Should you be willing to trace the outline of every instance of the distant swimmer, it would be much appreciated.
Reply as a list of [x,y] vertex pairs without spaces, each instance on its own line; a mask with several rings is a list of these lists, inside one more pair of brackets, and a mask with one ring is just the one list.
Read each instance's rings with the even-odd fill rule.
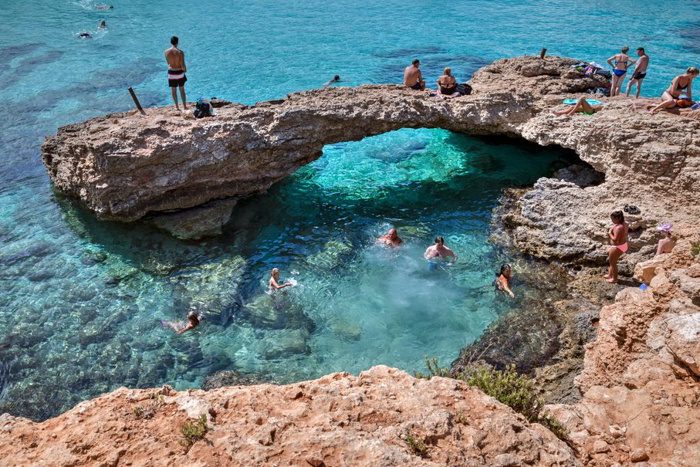
[[88,39],[92,38],[92,37],[91,33],[84,31],[80,33],[79,32],[78,37],[79,37],[83,39]]
[[110,10],[114,9],[114,5],[98,4],[95,7],[96,10],[104,11],[106,10]]
[[340,77],[339,75],[335,75],[334,77],[323,85],[323,88],[326,88],[338,82],[340,82]]
[[425,90],[425,82],[422,77],[422,74],[420,68],[420,62],[418,59],[414,59],[411,66],[405,67],[403,82],[404,86],[408,87],[415,90]]
[[201,318],[199,314],[196,310],[191,310],[187,316],[187,321],[174,322],[168,321],[161,321],[161,323],[164,327],[173,329],[177,334],[182,334],[187,331],[195,328],[200,324]]
[[391,228],[385,235],[379,237],[377,241],[385,245],[392,247],[399,247],[404,241],[399,237],[395,228]]
[[282,289],[296,285],[291,281],[287,281],[281,284],[280,283],[280,272],[278,268],[272,268],[271,275],[268,284],[270,293],[271,292]]
[[184,52],[178,48],[179,39],[175,36],[171,36],[171,47],[164,52],[165,58],[168,65],[168,83],[171,90],[172,96],[176,109],[180,110],[178,105],[177,88],[179,87],[184,109],[187,110],[186,97],[184,86],[187,80],[185,73],[187,71]]
[[430,261],[438,259],[447,260],[451,258],[456,261],[457,257],[453,251],[449,248],[444,245],[444,239],[441,235],[435,238],[435,243],[427,248],[424,254],[424,258]]
[[107,28],[106,21],[104,20],[100,20],[99,25],[98,23],[98,28],[101,29],[105,29]]
[[510,284],[512,277],[512,269],[510,264],[503,264],[500,269],[500,272],[496,274],[497,278],[494,280],[494,284],[497,290],[507,293],[510,297],[514,298],[514,294],[510,288]]

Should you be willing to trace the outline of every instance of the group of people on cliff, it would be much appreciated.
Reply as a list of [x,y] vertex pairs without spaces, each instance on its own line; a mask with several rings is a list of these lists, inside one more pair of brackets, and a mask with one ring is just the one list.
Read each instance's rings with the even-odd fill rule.
[[[471,93],[471,87],[467,84],[458,84],[456,79],[452,73],[451,67],[445,67],[442,74],[437,81],[436,96],[444,98],[454,98]],[[411,64],[404,69],[403,85],[411,89],[423,91],[427,88],[420,69],[420,60],[414,59]]]

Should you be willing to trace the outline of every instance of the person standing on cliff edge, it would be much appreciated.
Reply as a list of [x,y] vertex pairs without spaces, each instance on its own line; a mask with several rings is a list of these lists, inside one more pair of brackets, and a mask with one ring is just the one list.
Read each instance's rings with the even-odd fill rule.
[[649,58],[643,47],[639,47],[636,51],[639,58],[635,63],[635,70],[633,74],[632,79],[628,82],[626,90],[626,96],[629,97],[631,87],[636,84],[637,88],[636,93],[636,98],[639,98],[641,90],[642,82],[646,76],[648,66],[649,62]]
[[187,71],[185,63],[185,59],[184,52],[178,48],[179,40],[177,36],[172,36],[170,41],[172,46],[164,52],[165,58],[168,65],[168,84],[171,89],[172,97],[176,108],[179,112],[177,89],[179,87],[180,92],[184,109],[187,110],[185,89],[184,85],[187,80],[185,73]]

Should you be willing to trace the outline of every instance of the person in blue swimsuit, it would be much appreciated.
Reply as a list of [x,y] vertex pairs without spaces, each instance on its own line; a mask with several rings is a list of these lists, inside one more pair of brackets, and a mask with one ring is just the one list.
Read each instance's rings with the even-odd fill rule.
[[613,68],[613,73],[610,93],[610,97],[620,94],[620,90],[629,66],[634,63],[627,54],[630,48],[625,46],[621,49],[621,53],[614,55],[607,60],[608,64]]

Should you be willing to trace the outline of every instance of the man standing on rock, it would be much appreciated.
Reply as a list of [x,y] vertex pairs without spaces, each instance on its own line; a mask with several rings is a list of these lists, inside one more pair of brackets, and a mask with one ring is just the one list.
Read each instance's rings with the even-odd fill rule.
[[637,85],[636,98],[639,98],[643,79],[645,78],[649,62],[649,58],[645,52],[645,49],[642,47],[638,47],[636,51],[638,56],[640,57],[635,63],[635,70],[631,80],[628,83],[626,91],[626,96],[629,97],[631,87],[635,84]]
[[404,73],[404,77],[403,82],[404,86],[408,87],[415,90],[425,90],[425,82],[422,78],[422,74],[419,68],[420,66],[420,62],[418,59],[414,59],[411,66],[406,67]]
[[184,85],[187,80],[185,73],[186,69],[184,54],[177,46],[179,41],[178,37],[172,35],[171,42],[172,46],[164,52],[166,61],[168,64],[168,83],[171,90],[173,100],[178,111],[179,109],[177,93],[176,88],[179,87],[184,109],[187,110],[186,101],[186,97]]

